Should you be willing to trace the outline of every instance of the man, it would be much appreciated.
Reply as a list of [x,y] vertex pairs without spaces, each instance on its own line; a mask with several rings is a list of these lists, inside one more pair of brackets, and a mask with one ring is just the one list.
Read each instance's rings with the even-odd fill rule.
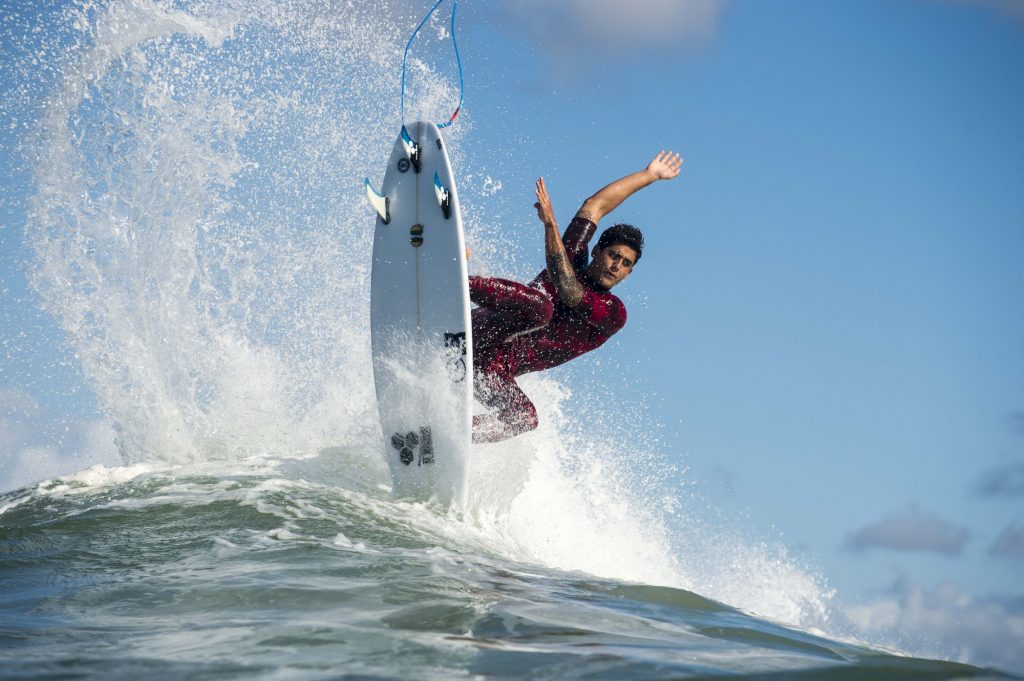
[[604,231],[592,251],[589,264],[587,248],[598,222],[632,194],[658,180],[668,180],[678,176],[683,159],[676,153],[662,151],[642,170],[607,185],[585,201],[561,237],[543,178],[537,179],[535,209],[544,226],[547,267],[528,286],[511,280],[469,276],[470,298],[478,307],[472,311],[474,382],[475,397],[491,411],[474,417],[473,442],[498,442],[538,427],[536,408],[514,381],[521,374],[552,368],[599,347],[626,323],[626,311],[622,301],[609,291],[628,277],[643,252],[643,235],[637,227],[619,223]]

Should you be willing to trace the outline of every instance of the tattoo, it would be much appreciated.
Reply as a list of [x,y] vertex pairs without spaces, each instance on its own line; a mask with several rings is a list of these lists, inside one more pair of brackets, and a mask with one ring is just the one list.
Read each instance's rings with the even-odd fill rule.
[[590,210],[583,208],[577,211],[576,217],[582,218],[594,222],[593,218],[593,214]]
[[564,304],[571,308],[575,308],[583,298],[584,291],[582,286],[576,277],[575,272],[563,248],[547,254],[548,271],[554,283],[560,299]]

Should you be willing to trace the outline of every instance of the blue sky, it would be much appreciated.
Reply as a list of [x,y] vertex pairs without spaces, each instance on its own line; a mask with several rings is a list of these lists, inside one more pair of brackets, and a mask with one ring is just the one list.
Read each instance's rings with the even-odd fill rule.
[[[996,612],[988,620],[1018,618],[1024,589],[1024,344],[1024,11],[1020,2],[916,0],[815,2],[716,0],[695,2],[579,0],[478,3],[462,1],[459,34],[466,81],[466,163],[503,183],[492,204],[479,206],[480,219],[501,221],[510,245],[523,254],[511,275],[528,278],[542,265],[542,239],[531,209],[533,178],[545,175],[557,213],[566,221],[586,196],[611,179],[641,167],[661,148],[678,149],[686,158],[681,178],[645,190],[611,216],[643,226],[649,246],[633,277],[618,290],[631,312],[627,328],[596,354],[555,372],[580,393],[646,406],[645,416],[707,499],[762,536],[780,538],[798,557],[820,570],[846,603],[898,605],[912,627],[935,612]],[[7,164],[0,196],[3,308],[0,399],[3,420],[0,488],[21,480],[10,463],[26,451],[67,452],[97,436],[88,426],[92,401],[69,352],[50,365],[58,333],[25,290],[19,220],[24,178]],[[424,55],[441,71],[448,69],[446,43],[426,40]],[[909,612],[913,594],[933,607]],[[19,138],[5,126],[4,152]],[[399,3],[412,22],[422,8]]]

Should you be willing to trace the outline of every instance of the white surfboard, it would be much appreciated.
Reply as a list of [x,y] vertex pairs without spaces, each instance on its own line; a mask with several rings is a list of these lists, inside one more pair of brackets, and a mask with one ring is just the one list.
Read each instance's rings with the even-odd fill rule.
[[378,215],[375,228],[371,277],[371,341],[375,385],[385,455],[392,475],[394,496],[399,499],[436,501],[447,506],[461,506],[465,499],[472,430],[472,346],[468,284],[462,223],[454,176],[438,127],[428,121],[405,126],[393,149],[379,194],[367,180],[367,194]]

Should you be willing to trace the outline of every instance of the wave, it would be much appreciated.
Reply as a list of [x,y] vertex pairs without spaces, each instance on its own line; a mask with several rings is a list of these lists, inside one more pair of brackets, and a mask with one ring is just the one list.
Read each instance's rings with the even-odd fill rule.
[[512,559],[475,522],[419,504],[391,503],[383,492],[360,491],[283,475],[263,464],[247,472],[189,471],[144,467],[94,470],[1,496],[0,543],[3,549],[5,632],[21,632],[2,655],[6,673],[25,678],[51,678],[55,673],[128,677],[138,673],[253,678],[269,677],[336,678],[340,670],[354,678],[451,678],[452,674],[578,678],[652,678],[739,675],[754,678],[1000,678],[997,674],[965,665],[904,657],[780,625],[684,589],[603,578]]

